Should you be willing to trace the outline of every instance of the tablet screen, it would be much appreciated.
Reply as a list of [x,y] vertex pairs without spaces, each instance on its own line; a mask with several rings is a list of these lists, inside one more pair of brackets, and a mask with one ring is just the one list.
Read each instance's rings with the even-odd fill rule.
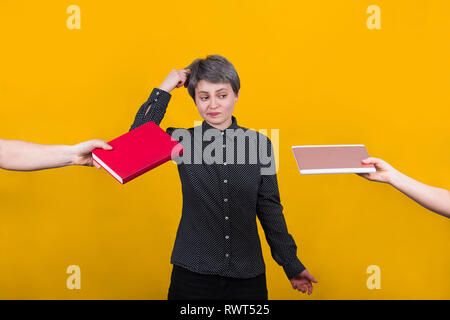
[[369,157],[368,153],[364,145],[310,145],[308,146],[294,146],[292,147],[295,158],[301,174],[321,174],[344,173],[365,173],[376,172],[374,165],[365,165],[360,162]]

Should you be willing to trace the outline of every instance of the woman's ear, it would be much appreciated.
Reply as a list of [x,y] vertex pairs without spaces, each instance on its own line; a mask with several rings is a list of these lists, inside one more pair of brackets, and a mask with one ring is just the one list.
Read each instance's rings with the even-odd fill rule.
[[239,101],[238,100],[240,91],[239,90],[237,96],[236,94],[235,102]]

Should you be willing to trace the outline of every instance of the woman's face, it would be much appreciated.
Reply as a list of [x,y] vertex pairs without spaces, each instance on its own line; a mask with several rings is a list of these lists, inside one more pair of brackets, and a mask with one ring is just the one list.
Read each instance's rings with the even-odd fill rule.
[[202,118],[209,124],[221,130],[225,129],[232,123],[231,119],[235,103],[238,99],[239,94],[235,95],[234,91],[229,83],[212,83],[202,80],[198,82],[195,91],[195,103]]

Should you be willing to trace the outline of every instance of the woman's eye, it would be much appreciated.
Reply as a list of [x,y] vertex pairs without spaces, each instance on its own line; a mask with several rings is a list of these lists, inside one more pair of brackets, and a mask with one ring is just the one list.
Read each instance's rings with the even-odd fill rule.
[[224,97],[223,98],[227,96],[225,95],[220,95],[220,97]]
[[200,97],[200,99],[204,101],[205,100],[209,97]]

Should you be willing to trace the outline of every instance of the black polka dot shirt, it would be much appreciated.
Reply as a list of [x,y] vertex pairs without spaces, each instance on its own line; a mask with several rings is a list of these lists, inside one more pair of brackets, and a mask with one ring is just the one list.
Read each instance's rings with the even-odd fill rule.
[[[251,130],[240,126],[233,115],[231,126],[226,130],[221,131],[211,126],[204,120],[201,126],[182,130],[189,134],[190,140],[176,139],[184,146],[184,155],[189,154],[192,161],[187,157],[177,165],[181,182],[183,199],[182,214],[171,258],[171,263],[201,274],[211,274],[239,278],[252,278],[265,272],[265,264],[263,259],[256,218],[260,220],[274,260],[283,267],[289,280],[306,269],[297,257],[297,247],[292,237],[288,232],[280,200],[276,172],[261,175],[261,168],[265,166],[258,155],[257,161],[250,161],[249,154],[251,148],[247,147],[244,164],[240,164],[235,155],[233,163],[227,163],[227,153],[232,152],[237,153],[238,143],[234,143],[234,148],[225,147],[228,139],[234,138],[229,133],[231,129]],[[159,125],[165,114],[171,95],[161,89],[154,89],[149,98],[139,109],[131,130],[149,121],[153,121]],[[202,152],[212,143],[195,134],[209,129],[217,130],[214,140],[219,138],[224,148],[223,161],[207,164],[202,158]],[[273,150],[269,139],[257,132],[258,147],[262,138],[266,139],[267,156],[273,156]],[[165,131],[173,136],[175,128],[169,127]]]

